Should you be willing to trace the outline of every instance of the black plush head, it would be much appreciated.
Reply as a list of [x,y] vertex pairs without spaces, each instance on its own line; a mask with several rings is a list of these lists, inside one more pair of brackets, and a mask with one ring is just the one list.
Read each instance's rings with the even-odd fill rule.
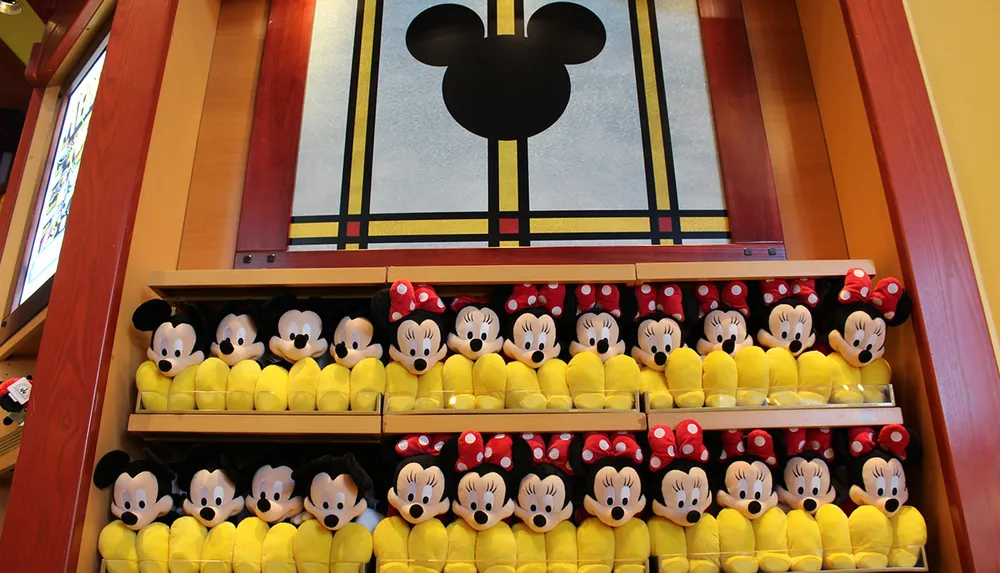
[[262,452],[256,456],[252,463],[252,474],[249,484],[249,491],[246,496],[246,507],[254,515],[269,524],[273,524],[290,519],[300,514],[303,509],[302,497],[296,493],[296,486],[292,471],[299,464],[298,455],[274,449]]
[[620,297],[620,286],[611,284],[581,284],[576,287],[575,292],[576,311],[575,336],[569,347],[570,354],[574,356],[578,354],[587,352],[595,354],[604,362],[613,357],[627,353],[623,325],[629,324],[628,317],[634,315],[635,309],[627,305],[634,300],[630,297]]
[[95,466],[93,480],[96,487],[103,489],[113,486],[111,509],[112,514],[131,530],[137,531],[168,514],[173,508],[173,499],[171,495],[171,484],[175,476],[170,470],[157,462],[145,460],[132,460],[127,452],[116,450],[104,455]]
[[684,420],[678,425],[676,433],[666,426],[656,426],[650,429],[647,436],[649,444],[649,477],[645,480],[648,495],[652,500],[652,510],[654,514],[667,519],[682,527],[695,525],[712,504],[712,489],[709,454],[703,442],[702,428],[693,420]]
[[526,138],[540,133],[555,123],[567,107],[571,91],[570,78],[566,65],[582,64],[596,57],[604,48],[607,33],[600,19],[587,8],[571,2],[554,2],[536,10],[527,22],[526,35],[487,35],[481,18],[472,9],[454,4],[445,4],[432,7],[419,14],[407,29],[406,43],[411,55],[426,65],[446,67],[442,90],[445,104],[454,119],[467,130],[485,138],[507,140]]
[[275,356],[291,363],[307,358],[318,358],[327,352],[330,326],[324,318],[327,314],[327,304],[320,298],[298,299],[292,294],[284,294],[271,299],[264,304],[262,311],[265,328],[270,335],[268,347]]
[[794,356],[798,356],[816,344],[816,329],[815,318],[823,313],[819,303],[826,300],[826,293],[830,282],[825,280],[804,279],[789,281],[774,279],[760,282],[750,296],[752,306],[751,315],[752,330],[756,333],[758,343],[765,348],[785,348]]
[[514,513],[528,528],[537,533],[545,533],[552,530],[562,522],[572,518],[574,507],[573,468],[570,464],[572,459],[579,459],[579,453],[582,446],[582,438],[568,433],[552,435],[547,445],[541,435],[527,433],[520,436],[530,448],[531,460],[529,466],[521,471],[522,475],[516,491]]
[[296,485],[296,494],[304,499],[305,510],[327,529],[333,531],[339,530],[369,509],[365,497],[373,494],[373,484],[371,478],[358,463],[354,456],[348,453],[341,457],[326,455],[297,468],[292,475]]
[[905,469],[922,458],[922,447],[914,435],[906,428],[900,425],[889,425],[881,428],[876,437],[875,431],[868,427],[848,429],[839,445],[840,455],[846,461],[851,487],[849,493],[852,500],[859,505],[870,505],[877,508],[888,517],[894,517],[909,499]]
[[206,324],[201,310],[195,305],[187,305],[184,311],[174,314],[171,305],[163,300],[153,299],[140,304],[135,310],[132,316],[133,325],[137,330],[151,333],[150,344],[147,350],[147,358],[156,364],[162,374],[169,377],[174,377],[187,367],[199,364],[204,360],[209,336],[206,332]]
[[731,355],[742,349],[753,345],[750,329],[747,321],[750,315],[747,286],[742,281],[732,281],[723,285],[721,291],[714,283],[700,282],[695,288],[695,297],[698,303],[698,323],[691,333],[691,344],[703,357],[712,352],[720,350]]
[[579,477],[575,488],[578,501],[587,512],[609,527],[621,526],[642,512],[646,505],[646,499],[643,488],[645,470],[643,464],[646,458],[634,436],[625,432],[614,434],[592,433],[585,436],[579,458],[573,458],[573,468],[580,467]]
[[448,467],[454,467],[456,474],[450,482],[450,493],[453,499],[452,509],[455,514],[465,520],[470,527],[478,531],[486,530],[513,515],[516,496],[523,472],[530,463],[531,457],[530,449],[524,441],[505,434],[498,434],[486,442],[478,432],[467,431],[446,443],[442,451],[442,462]]
[[414,375],[424,374],[445,358],[447,351],[444,335],[447,331],[444,300],[440,299],[431,287],[421,286],[415,287],[408,281],[396,281],[390,288],[378,291],[371,300],[371,312],[375,325],[388,347],[390,357]]
[[374,323],[371,314],[371,305],[369,301],[354,300],[343,303],[337,308],[332,317],[333,336],[330,347],[330,353],[337,363],[349,368],[353,368],[361,361],[367,358],[378,360],[383,359],[383,347],[376,335]]
[[239,514],[244,505],[244,499],[241,494],[246,488],[246,479],[242,471],[237,468],[219,448],[196,444],[183,458],[178,468],[177,476],[179,488],[186,493],[182,505],[185,513],[193,517],[206,527],[211,528]]
[[911,298],[897,279],[890,277],[882,279],[874,288],[867,274],[863,269],[853,269],[846,275],[843,285],[837,289],[831,289],[831,294],[836,293],[837,304],[831,304],[828,327],[829,331],[829,343],[832,349],[843,357],[852,366],[861,367],[883,356],[887,337],[887,327],[899,326],[907,320],[912,310]]
[[496,310],[491,307],[488,297],[479,298],[465,295],[455,298],[450,305],[449,322],[452,327],[447,338],[448,347],[453,351],[462,355],[474,361],[487,354],[499,353],[504,343],[501,320]]
[[696,302],[693,295],[684,292],[682,288],[675,284],[645,284],[636,286],[629,306],[635,309],[634,317],[623,330],[626,343],[631,349],[631,356],[641,365],[660,372],[665,369],[668,357],[674,351],[685,346],[688,332],[698,319]]
[[266,336],[260,329],[262,322],[257,303],[248,300],[226,303],[215,316],[215,337],[210,346],[211,354],[224,361],[227,365],[232,366],[243,360],[258,360],[263,356],[266,350],[264,342]]
[[445,445],[445,437],[425,435],[414,435],[398,440],[394,446],[395,457],[402,457],[395,467],[391,486],[387,493],[387,501],[410,524],[418,524],[443,515],[451,508],[449,493],[454,473],[453,467],[445,464],[440,454]]
[[567,310],[573,303],[565,285],[552,283],[539,285],[524,284],[498,289],[494,296],[498,303],[503,305],[503,311],[499,313],[502,322],[503,350],[506,357],[535,369],[558,357],[569,344],[574,314]]
[[778,497],[775,491],[778,463],[772,434],[764,430],[752,430],[744,443],[742,430],[729,430],[720,435],[722,443],[717,477],[712,481],[725,487],[717,491],[716,497],[720,506],[736,510],[748,519],[753,520],[759,518],[767,511],[777,505]]
[[832,432],[828,429],[813,429],[796,428],[785,430],[783,435],[776,435],[777,449],[779,456],[779,466],[778,483],[776,488],[780,502],[793,509],[800,509],[813,515],[822,506],[834,502],[836,494],[833,484],[833,464],[835,457],[832,441]]

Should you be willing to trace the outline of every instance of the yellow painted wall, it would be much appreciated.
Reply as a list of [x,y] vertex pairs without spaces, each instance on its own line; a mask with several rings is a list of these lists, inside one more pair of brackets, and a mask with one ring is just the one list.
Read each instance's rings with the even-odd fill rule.
[[45,29],[45,25],[26,2],[19,2],[23,10],[17,15],[0,15],[0,38],[18,57],[23,62],[27,64],[33,44],[41,41]]
[[960,204],[963,209],[974,258],[977,264],[988,313],[992,316],[994,338],[996,344],[996,326],[1000,325],[1000,194],[1000,70],[1000,37],[995,26],[1000,19],[1000,3],[996,0],[905,0],[913,32],[937,118]]

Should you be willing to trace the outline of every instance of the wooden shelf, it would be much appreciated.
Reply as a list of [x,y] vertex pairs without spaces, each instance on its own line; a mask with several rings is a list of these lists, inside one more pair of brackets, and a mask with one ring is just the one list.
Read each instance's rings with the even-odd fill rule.
[[524,283],[538,284],[549,283],[565,283],[570,284],[592,282],[634,284],[636,276],[634,264],[598,264],[590,265],[578,264],[574,265],[467,265],[445,266],[393,266],[388,268],[386,280],[389,284],[397,280],[408,280],[414,283],[437,285],[517,284]]
[[[22,428],[19,424],[9,426],[0,426],[0,475],[14,468],[19,454],[22,432]],[[4,415],[4,411],[0,410],[0,419]]]
[[20,330],[15,333],[0,346],[0,360],[6,360],[12,357],[23,356],[32,356],[37,355],[40,342],[47,313],[47,307],[30,319]]
[[822,428],[864,426],[880,426],[890,424],[903,424],[903,418],[900,408],[892,406],[848,406],[832,405],[820,407],[705,408],[676,409],[668,410],[648,410],[647,415],[649,426],[664,425],[674,428],[685,419],[694,419],[706,430],[789,428],[790,427]]
[[278,439],[297,437],[316,437],[345,436],[350,437],[369,436],[377,438],[381,435],[381,418],[377,412],[367,413],[283,412],[214,412],[190,411],[186,412],[142,412],[129,415],[128,431],[149,438],[195,438],[200,440],[213,437],[222,439],[231,438]]
[[646,415],[639,411],[553,411],[549,410],[533,411],[498,410],[494,411],[477,410],[473,411],[447,411],[409,412],[393,414],[386,413],[382,419],[382,432],[387,435],[423,433],[440,433],[457,434],[470,429],[486,433],[511,432],[528,432],[547,433],[601,431],[646,431]]
[[255,269],[199,270],[181,270],[155,271],[149,274],[149,287],[164,299],[183,299],[220,298],[233,295],[246,296],[264,295],[285,289],[296,289],[298,295],[331,287],[383,287],[386,280],[386,267],[356,267],[352,268]]
[[870,275],[875,274],[874,262],[867,259],[852,260],[761,261],[636,263],[635,267],[636,280],[650,282],[669,281],[674,282],[704,280],[760,280],[778,278],[843,277],[850,268],[862,268]]

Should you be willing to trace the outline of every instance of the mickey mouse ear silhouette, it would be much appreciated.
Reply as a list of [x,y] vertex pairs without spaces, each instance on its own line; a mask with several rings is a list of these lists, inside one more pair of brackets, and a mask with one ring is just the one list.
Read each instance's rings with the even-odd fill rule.
[[582,64],[594,58],[604,49],[606,41],[606,30],[600,19],[590,10],[580,5],[568,2],[554,2],[536,10],[527,24],[527,37],[545,50],[558,61],[565,64]]
[[478,14],[467,7],[453,4],[444,4],[429,8],[416,16],[407,29],[406,44],[409,51],[417,60],[427,65],[438,66],[448,66],[461,56],[466,46],[485,37],[485,26]]

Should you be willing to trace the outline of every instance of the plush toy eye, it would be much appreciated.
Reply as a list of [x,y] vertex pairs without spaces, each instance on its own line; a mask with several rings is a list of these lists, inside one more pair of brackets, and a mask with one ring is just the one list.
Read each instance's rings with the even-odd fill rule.
[[761,492],[755,492],[754,494],[754,498],[757,500],[761,499]]
[[202,507],[203,506],[207,506],[208,504],[208,499],[203,497],[201,500]]
[[165,357],[167,356],[167,351],[166,349],[162,349],[161,351],[161,355]]
[[803,495],[805,491],[804,487],[799,487],[798,489],[798,493],[799,495]]
[[745,499],[746,497],[746,492],[744,491],[740,491],[739,494],[741,499]]
[[530,349],[531,344],[529,343],[531,342],[525,342],[524,346],[526,350]]
[[175,350],[174,352],[174,356],[178,358],[181,356],[181,351],[179,350]]
[[651,354],[652,353],[656,353],[657,352],[657,348],[656,346],[652,346],[650,349]]
[[472,502],[470,505],[471,510],[475,511],[477,508],[478,507],[476,502]]
[[424,496],[422,499],[422,503],[427,504],[430,502],[430,498],[428,496]]
[[814,487],[812,490],[812,495],[818,495],[819,493],[819,489]]
[[682,500],[678,501],[678,506],[679,508],[683,508],[685,504],[686,503]]
[[872,350],[872,345],[870,344],[869,343],[866,347],[867,350],[870,351]]
[[468,332],[467,335],[467,339],[471,340],[473,338],[473,334],[472,332]]
[[352,346],[354,350],[358,349],[359,345],[358,342],[353,342]]
[[344,508],[344,504],[341,502],[337,504],[337,508],[338,510],[342,510]]
[[242,346],[244,343],[244,339],[242,338],[238,338],[237,341],[238,345]]
[[410,355],[413,356],[417,355],[416,354],[416,350],[415,349],[411,349],[410,351]]
[[698,500],[697,498],[693,498],[691,501],[691,505],[693,506],[697,506],[698,504]]
[[220,506],[221,506],[223,502],[221,497],[217,497],[215,500],[215,505]]
[[280,501],[280,493],[276,492],[273,495],[274,502],[275,501]]
[[424,356],[429,356],[430,352],[430,350],[428,349],[424,349]]
[[486,341],[488,336],[487,333],[483,333],[480,335],[480,339],[484,341]]
[[491,511],[493,507],[491,503],[486,503],[484,508],[487,512]]
[[853,343],[854,348],[855,347],[859,347],[860,346],[860,342],[859,340],[855,340]]
[[530,511],[533,512],[535,512],[537,508],[536,509],[536,505],[531,505],[530,507]]
[[614,504],[614,500],[613,497],[608,497],[606,501],[607,501],[607,505],[610,506]]
[[788,336],[788,332],[784,331],[782,331],[781,335],[782,339],[787,339]]
[[139,500],[138,503],[138,505],[140,509],[144,509],[146,504],[145,505],[145,501],[141,500]]
[[881,497],[882,495],[883,497],[884,492],[883,488],[878,488],[877,491],[877,495]]
[[596,339],[592,337],[592,338],[589,339],[589,343],[591,347],[592,346],[596,345]]
[[723,341],[723,337],[722,335],[718,335],[717,338],[717,342],[722,343]]
[[130,502],[126,501],[123,505],[126,510],[130,510],[131,509],[131,505]]
[[415,498],[415,494],[411,493],[407,496],[407,500],[410,502],[413,502]]
[[295,334],[294,333],[290,333],[289,336],[289,340],[294,340],[295,336]]
[[545,344],[543,343],[539,343],[538,348],[538,350],[544,350],[545,346]]
[[664,350],[667,353],[671,352],[671,346],[669,345],[667,345]]
[[892,496],[896,496],[898,492],[898,489],[894,487],[891,491]]
[[543,509],[548,513],[551,513],[552,509],[552,507],[548,505]]
[[324,501],[322,505],[323,509],[329,509],[329,502]]

